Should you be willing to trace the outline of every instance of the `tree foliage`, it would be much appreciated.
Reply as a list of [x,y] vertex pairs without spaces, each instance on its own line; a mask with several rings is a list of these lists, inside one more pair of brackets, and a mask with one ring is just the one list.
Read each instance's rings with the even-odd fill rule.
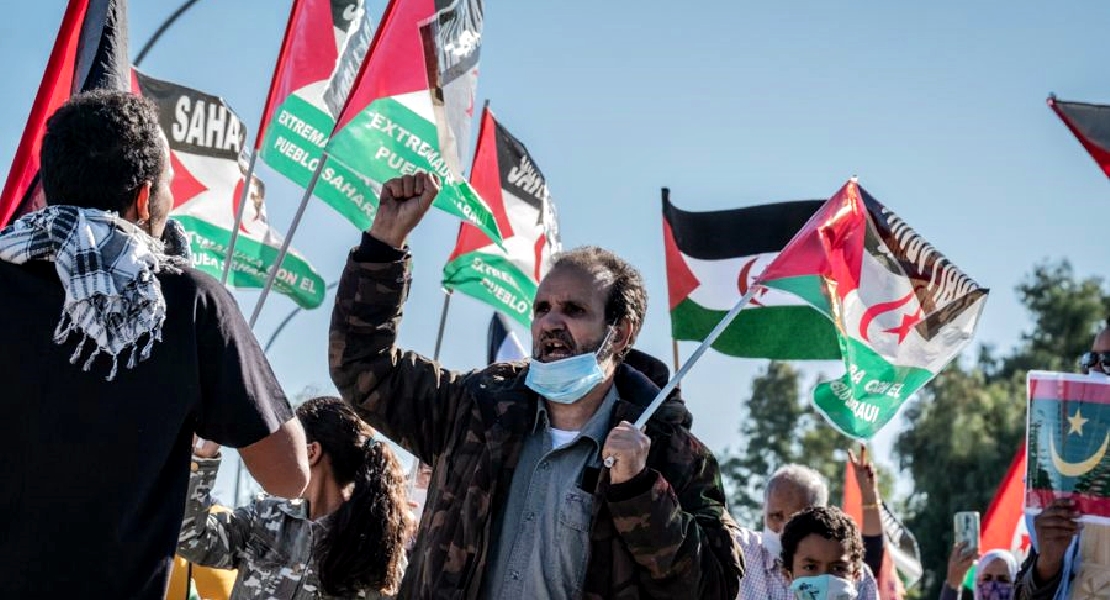
[[934,379],[903,412],[906,426],[895,446],[899,467],[913,477],[914,490],[905,503],[910,514],[907,524],[917,535],[925,568],[923,597],[938,596],[952,542],[952,513],[968,509],[985,513],[1025,435],[1026,397],[1024,374],[1031,369],[1074,371],[1077,357],[1086,350],[1110,311],[1110,298],[1098,278],[1079,279],[1067,261],[1037,265],[1028,278],[1016,287],[1018,298],[1030,314],[1033,327],[1023,334],[1019,346],[1006,356],[1001,356],[990,346],[982,346],[973,365],[966,367],[954,362]]

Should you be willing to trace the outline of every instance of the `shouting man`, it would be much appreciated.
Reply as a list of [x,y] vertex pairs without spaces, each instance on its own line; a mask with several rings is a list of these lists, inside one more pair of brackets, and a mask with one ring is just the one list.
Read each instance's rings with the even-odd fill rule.
[[677,401],[665,404],[641,431],[632,425],[660,389],[622,361],[639,332],[646,312],[646,295],[640,273],[615,255],[599,248],[578,249],[559,256],[535,296],[531,360],[462,373],[445,370],[424,357],[397,349],[395,341],[410,274],[405,240],[427,212],[438,190],[432,177],[422,173],[386,182],[373,226],[350,257],[342,277],[331,324],[330,363],[334,383],[367,421],[434,468],[421,527],[400,597],[509,599],[528,598],[572,599],[690,598],[732,600],[737,592],[743,564],[731,541],[737,529],[728,513],[715,457],[683,426],[689,414]]

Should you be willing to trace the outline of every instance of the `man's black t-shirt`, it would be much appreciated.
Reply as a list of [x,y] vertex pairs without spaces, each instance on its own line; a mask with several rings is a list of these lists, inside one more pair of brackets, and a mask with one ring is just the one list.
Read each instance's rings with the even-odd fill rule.
[[193,433],[233,448],[258,442],[292,417],[291,409],[257,343],[232,297],[217,281],[197,271],[158,275],[168,309],[161,342],[155,343],[150,358],[131,369],[124,368],[130,352],[123,353],[115,380],[106,381],[111,362],[101,354],[88,371],[82,369],[93,343],[88,342],[77,364],[69,364],[81,332],[60,345],[52,340],[63,306],[64,293],[52,263],[36,261],[24,265],[0,264],[0,598],[101,597],[160,600],[164,596],[168,571],[182,520]]

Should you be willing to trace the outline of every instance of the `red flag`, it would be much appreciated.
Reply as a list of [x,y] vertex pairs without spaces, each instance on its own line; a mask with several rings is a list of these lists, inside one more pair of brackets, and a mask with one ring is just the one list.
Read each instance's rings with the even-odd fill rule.
[[1027,468],[1026,448],[1024,442],[1017,452],[984,518],[979,549],[983,552],[998,549],[1010,550],[1019,558],[1027,552],[1030,544],[1030,539],[1026,528],[1024,516],[1025,475]]
[[[891,554],[888,550],[884,555],[883,563],[880,572],[875,574],[880,600],[903,600],[905,593],[903,585],[894,566]],[[855,520],[862,532],[863,514],[862,499],[856,479],[854,464],[850,461],[846,461],[845,478],[842,506],[843,511]],[[884,534],[883,539],[887,545],[886,537]]]
[[270,89],[262,115],[262,121],[256,136],[255,149],[260,148],[267,128],[277,108],[295,91],[315,82],[328,80],[335,66],[339,52],[333,30],[347,25],[342,16],[333,13],[333,2],[326,0],[294,0],[273,76]]
[[1087,151],[1106,175],[1110,178],[1110,106],[1078,102],[1060,101],[1053,95],[1047,99],[1048,105],[1059,117]]
[[70,0],[20,142],[0,198],[0,228],[13,219],[44,205],[38,177],[42,139],[48,118],[74,94],[94,89],[128,90],[130,86],[130,66],[127,42],[127,0]]

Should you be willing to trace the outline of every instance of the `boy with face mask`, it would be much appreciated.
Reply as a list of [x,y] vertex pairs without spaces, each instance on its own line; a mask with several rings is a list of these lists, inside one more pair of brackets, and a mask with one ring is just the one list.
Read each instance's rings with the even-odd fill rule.
[[855,600],[857,596],[856,583],[863,572],[863,543],[859,530],[852,518],[836,507],[810,507],[794,515],[784,528],[781,539],[784,576],[791,581],[790,589],[797,600]]

